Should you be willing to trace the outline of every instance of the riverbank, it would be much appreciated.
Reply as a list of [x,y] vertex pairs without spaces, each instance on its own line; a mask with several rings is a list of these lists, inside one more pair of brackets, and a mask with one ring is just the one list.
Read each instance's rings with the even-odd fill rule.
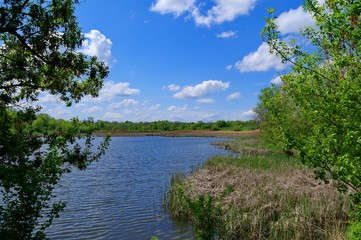
[[95,131],[93,135],[102,137],[108,135],[112,137],[122,137],[143,136],[154,136],[177,137],[213,137],[230,138],[234,138],[240,136],[252,136],[261,134],[259,130],[245,131],[222,131],[202,130],[177,130],[173,131],[169,131],[149,132],[138,132],[116,131]]
[[320,181],[316,180],[312,170],[298,165],[296,160],[266,147],[260,140],[258,134],[250,134],[236,137],[236,141],[214,143],[218,146],[241,154],[238,156],[220,156],[210,159],[199,169],[195,171],[189,176],[181,176],[177,174],[173,177],[168,195],[168,209],[175,219],[187,220],[193,222],[201,231],[197,234],[204,234],[208,231],[216,232],[224,239],[344,239],[344,234],[347,223],[350,206],[348,198],[339,194],[335,183],[325,184]]

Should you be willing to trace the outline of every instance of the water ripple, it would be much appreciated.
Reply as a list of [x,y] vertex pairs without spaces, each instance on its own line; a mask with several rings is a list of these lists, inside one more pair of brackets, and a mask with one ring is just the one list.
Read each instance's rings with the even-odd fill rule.
[[133,137],[135,138],[113,138],[110,147],[102,160],[90,166],[86,172],[75,171],[65,176],[60,183],[61,187],[57,189],[58,200],[67,201],[67,207],[59,219],[55,220],[53,225],[47,232],[47,236],[51,239],[143,239],[148,239],[152,236],[156,236],[162,239],[194,239],[191,226],[182,226],[174,222],[161,205],[165,190],[168,186],[171,174],[178,171],[186,173],[203,162],[208,158],[215,155],[228,153],[210,145],[211,142],[220,139],[198,138]]

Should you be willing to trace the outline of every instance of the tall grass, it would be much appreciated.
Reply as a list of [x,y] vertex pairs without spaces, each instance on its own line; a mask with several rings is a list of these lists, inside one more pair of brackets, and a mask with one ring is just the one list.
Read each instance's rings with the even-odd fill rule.
[[214,197],[209,195],[191,195],[187,194],[182,184],[182,176],[179,174],[175,174],[172,178],[172,188],[169,195],[170,203],[169,208],[174,217],[178,219],[192,221],[196,228],[196,237],[199,239],[212,239],[217,233],[224,236],[223,231],[225,230],[223,218],[223,214],[221,206],[216,202]]
[[[191,209],[186,199],[196,200],[208,196],[213,199],[213,207],[220,207],[221,216],[218,216],[218,221],[223,223],[217,227],[219,239],[343,239],[350,208],[350,202],[347,197],[338,193],[336,184],[332,183],[328,184],[315,180],[313,172],[309,169],[299,166],[294,159],[262,147],[257,138],[240,139],[225,144],[233,144],[238,152],[242,152],[240,156],[219,156],[211,159],[202,167],[188,176],[174,175],[168,195],[168,208],[173,217],[179,219],[185,219],[195,222],[196,209]],[[256,152],[239,151],[244,148],[252,148],[261,150]]]

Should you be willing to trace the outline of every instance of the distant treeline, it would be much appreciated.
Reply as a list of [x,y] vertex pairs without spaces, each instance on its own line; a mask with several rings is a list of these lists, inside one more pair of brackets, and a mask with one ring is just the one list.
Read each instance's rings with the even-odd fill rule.
[[136,123],[128,121],[122,122],[116,122],[98,121],[94,123],[97,130],[121,131],[136,132],[164,131],[185,130],[212,130],[216,131],[220,130],[224,130],[241,131],[258,129],[258,126],[255,120],[243,121],[229,121],[219,120],[215,122],[204,122],[200,121],[196,122],[173,122],[165,120],[160,121],[148,122],[138,122]]
[[67,129],[75,126],[75,125],[79,127],[81,131],[95,131],[99,130],[110,131],[135,132],[151,132],[164,131],[187,130],[211,130],[216,131],[220,130],[239,131],[253,130],[258,129],[258,124],[255,120],[243,121],[228,121],[220,120],[213,122],[204,122],[200,121],[196,122],[173,122],[165,120],[150,122],[129,122],[131,121],[119,122],[113,121],[111,122],[99,120],[95,121],[91,118],[82,121],[75,119],[67,121],[62,119],[56,119],[46,114],[39,114],[36,120],[33,121],[32,126],[38,133],[60,131],[63,129]]

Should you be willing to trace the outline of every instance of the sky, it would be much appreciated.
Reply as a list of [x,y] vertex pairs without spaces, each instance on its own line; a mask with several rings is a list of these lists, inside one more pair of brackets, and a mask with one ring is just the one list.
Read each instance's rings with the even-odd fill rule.
[[301,7],[303,1],[255,0],[102,0],[84,0],[76,6],[75,14],[86,38],[80,51],[91,56],[95,55],[109,66],[110,73],[98,98],[86,97],[78,103],[69,108],[55,97],[45,92],[39,96],[38,104],[43,107],[42,112],[57,118],[69,119],[76,116],[82,119],[92,117],[96,120],[146,122],[162,120],[189,122],[211,122],[219,120],[252,120],[261,89],[271,86],[271,83],[281,84],[281,76],[289,71],[289,65],[281,63],[278,57],[269,53],[269,48],[263,41],[260,33],[265,25],[265,17],[268,16],[267,8],[276,8],[278,29],[284,38],[299,38],[299,28],[306,26],[312,26],[315,22]]

